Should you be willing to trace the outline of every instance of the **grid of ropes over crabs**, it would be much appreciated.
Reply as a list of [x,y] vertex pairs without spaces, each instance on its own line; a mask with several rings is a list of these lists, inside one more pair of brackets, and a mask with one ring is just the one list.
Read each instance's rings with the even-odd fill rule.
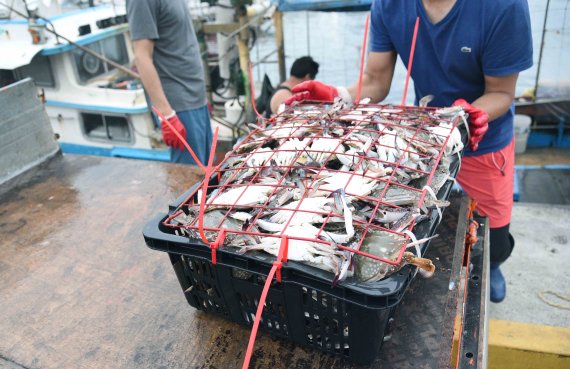
[[417,240],[413,232],[414,226],[432,211],[448,205],[446,201],[438,200],[435,195],[449,177],[449,167],[452,156],[460,152],[463,146],[457,126],[462,120],[463,110],[459,107],[441,109],[364,104],[349,106],[337,101],[333,104],[307,103],[290,106],[286,111],[271,120],[266,128],[253,125],[250,134],[235,146],[215,172],[207,186],[198,186],[179,207],[162,223],[177,234],[199,239],[201,233],[212,243],[224,229],[221,245],[236,249],[240,255],[258,250],[277,256],[282,237],[288,237],[288,259],[304,263],[331,272],[331,280],[336,281],[351,277],[364,282],[373,282],[384,278],[409,263],[430,272],[435,270],[431,261],[421,258],[419,245],[428,239]]

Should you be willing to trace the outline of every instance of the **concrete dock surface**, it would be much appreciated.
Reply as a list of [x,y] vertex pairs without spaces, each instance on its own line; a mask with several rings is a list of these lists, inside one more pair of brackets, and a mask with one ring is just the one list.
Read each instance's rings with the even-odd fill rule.
[[507,282],[507,296],[502,303],[489,305],[490,319],[504,320],[561,327],[570,328],[570,311],[556,305],[570,307],[570,301],[565,301],[555,295],[570,297],[570,269],[568,265],[570,261],[570,205],[554,205],[546,206],[542,204],[528,203],[516,203],[514,207],[511,226],[511,232],[515,239],[515,247],[511,256],[501,267]]
[[534,148],[516,156],[517,174],[521,200],[514,205],[510,230],[515,239],[516,245],[510,258],[503,264],[502,269],[507,280],[507,297],[501,304],[490,304],[490,318],[558,327],[570,328],[570,302],[563,298],[570,298],[570,270],[568,266],[570,258],[570,149]]
[[489,369],[570,369],[570,274],[568,267],[570,257],[570,149],[527,149],[526,153],[516,155],[518,186],[520,201],[515,203],[512,215],[511,230],[516,242],[513,254],[501,267],[507,282],[507,296],[501,304],[489,304]]

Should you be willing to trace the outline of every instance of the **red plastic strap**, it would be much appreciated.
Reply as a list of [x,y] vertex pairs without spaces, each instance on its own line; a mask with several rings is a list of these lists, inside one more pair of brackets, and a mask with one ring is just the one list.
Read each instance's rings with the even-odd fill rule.
[[216,265],[217,261],[217,250],[219,245],[216,243],[215,243],[211,245],[211,255],[212,253],[211,259],[212,265]]
[[209,245],[210,243],[207,238],[204,231],[204,226],[203,222],[204,218],[205,208],[206,197],[208,184],[208,173],[206,170],[206,175],[202,185],[202,195],[200,201],[198,220],[198,227],[199,233],[201,238],[204,243]]
[[206,172],[206,168],[204,166],[198,158],[190,146],[187,142],[185,138],[180,135],[177,131],[159,110],[154,106],[152,106],[152,110],[157,114],[164,123],[166,123],[173,132],[177,137],[185,146],[198,166],[205,172]]
[[200,201],[199,213],[198,218],[199,233],[203,242],[211,246],[211,245],[206,236],[204,230],[203,223],[205,211],[205,204],[207,195],[207,191],[208,183],[211,177],[213,161],[217,144],[217,140],[219,129],[219,127],[217,127],[214,134],[212,145],[208,162],[208,166],[204,169],[205,175],[202,186],[202,195]]
[[250,63],[249,62],[248,75],[250,87],[250,93],[251,101],[255,114],[259,117],[263,123],[266,119],[259,113],[256,107],[255,96],[255,95],[252,72],[252,64]]
[[277,281],[281,283],[281,273],[282,261],[287,261],[288,245],[288,239],[286,235],[282,239],[278,255],[267,277],[258,305],[255,318],[249,340],[245,358],[241,369],[248,369],[251,358],[261,317],[267,296],[269,288],[272,282],[274,276],[277,272]]
[[272,264],[277,267],[276,273],[276,278],[279,283],[281,283],[282,279],[281,278],[281,272],[282,262],[287,262],[288,260],[287,255],[288,257],[288,244],[289,240],[287,236],[282,236],[281,241],[279,252],[276,261]]
[[418,16],[416,19],[413,36],[410,54],[407,70],[407,73],[405,83],[403,98],[401,104],[403,106],[405,105],[406,101],[408,86],[412,68],[414,56],[415,48],[419,26],[419,22],[420,18]]
[[272,281],[274,275],[277,269],[275,264],[271,269],[269,273],[262,292],[258,305],[254,322],[250,336],[250,338],[246,352],[246,355],[241,369],[247,369],[249,366],[258,328],[261,317],[261,314],[263,310],[267,296],[268,291]]
[[217,250],[219,247],[224,241],[226,234],[226,229],[222,228],[218,234],[218,235],[215,241],[210,245],[212,254],[212,263],[214,266],[217,262]]
[[361,58],[358,87],[357,96],[355,102],[355,103],[359,103],[361,95],[362,83],[363,74],[364,70],[365,58],[367,46],[367,38],[369,30],[369,26],[370,16],[369,14],[366,18],[365,25],[365,29],[362,47]]
[[273,267],[276,268],[276,278],[277,282],[281,283],[282,279],[281,278],[281,272],[282,264],[280,261],[277,261],[273,262]]
[[288,247],[289,239],[286,235],[281,238],[280,250],[279,251],[278,257],[277,259],[281,261],[286,262],[288,261]]

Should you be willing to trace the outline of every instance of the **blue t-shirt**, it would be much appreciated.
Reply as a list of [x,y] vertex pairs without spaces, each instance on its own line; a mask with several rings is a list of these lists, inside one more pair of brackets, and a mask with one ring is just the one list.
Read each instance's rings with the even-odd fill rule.
[[[430,22],[421,0],[374,0],[371,11],[371,34],[370,51],[375,52],[396,51],[407,67],[416,18],[420,16],[420,21],[411,76],[414,81],[416,100],[431,93],[435,98],[429,105],[438,107],[449,106],[457,99],[462,98],[471,103],[484,94],[485,87],[484,76],[506,76],[516,74],[532,66],[532,38],[527,0],[457,0],[453,7],[443,19],[434,25]],[[480,155],[499,150],[509,144],[513,137],[514,103],[508,112],[490,123],[488,131],[479,145],[479,149],[474,153],[467,147],[464,155]]]

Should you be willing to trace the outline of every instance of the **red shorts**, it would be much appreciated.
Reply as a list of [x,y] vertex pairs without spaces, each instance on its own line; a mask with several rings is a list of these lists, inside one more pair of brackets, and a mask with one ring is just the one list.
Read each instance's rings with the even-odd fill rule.
[[460,170],[457,180],[467,194],[477,202],[477,210],[480,214],[488,217],[490,221],[490,228],[496,228],[503,227],[510,223],[513,204],[514,178],[514,138],[511,143],[499,151],[478,156],[463,157]]

